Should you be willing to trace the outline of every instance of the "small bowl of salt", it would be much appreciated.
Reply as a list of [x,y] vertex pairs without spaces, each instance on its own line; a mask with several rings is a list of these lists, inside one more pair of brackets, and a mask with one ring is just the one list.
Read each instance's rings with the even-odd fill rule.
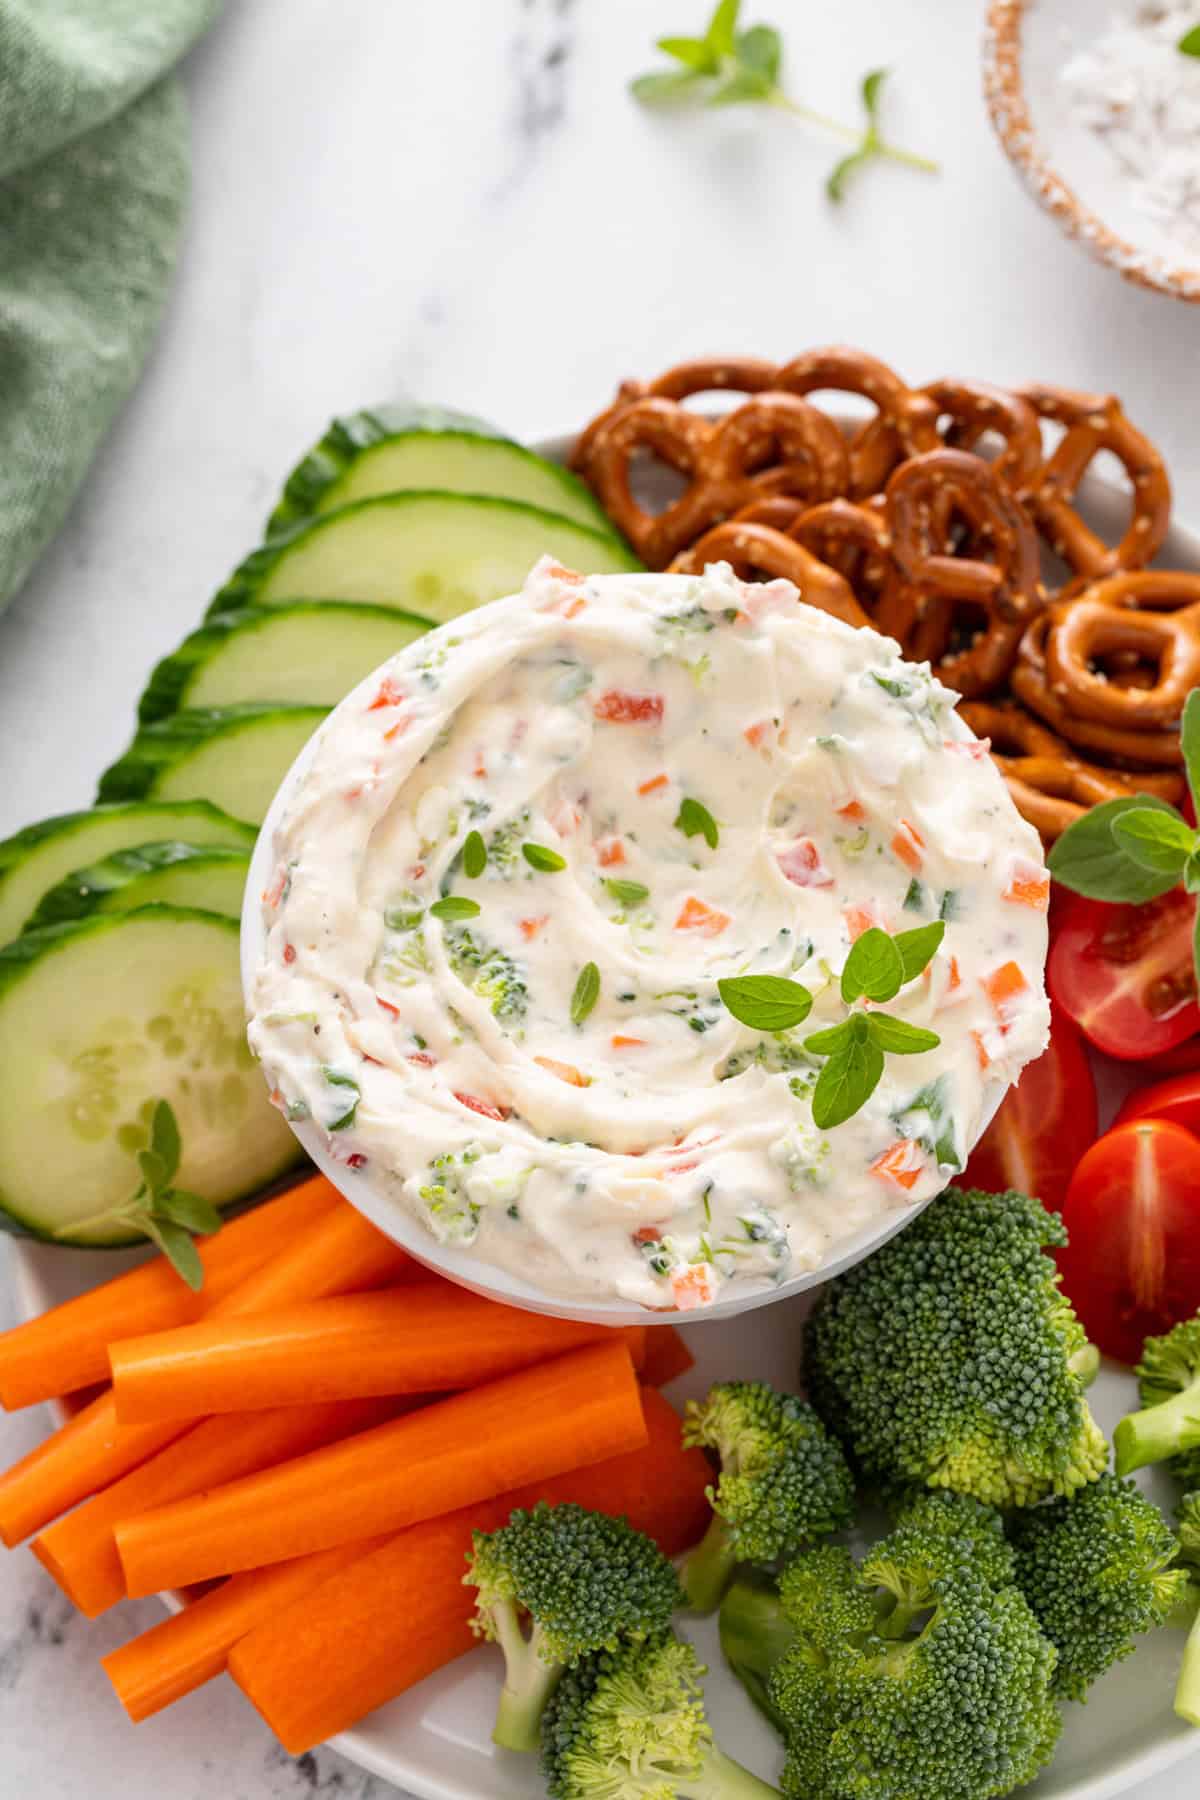
[[985,50],[985,89],[992,119],[1004,149],[1034,196],[1078,242],[1133,282],[1200,304],[1200,0],[990,0]]

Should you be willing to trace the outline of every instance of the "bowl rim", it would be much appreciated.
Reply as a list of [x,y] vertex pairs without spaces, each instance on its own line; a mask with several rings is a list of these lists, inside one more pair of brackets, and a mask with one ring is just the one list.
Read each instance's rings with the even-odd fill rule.
[[1033,123],[1024,87],[1022,27],[1033,0],[989,0],[984,37],[983,86],[991,121],[1002,146],[1033,197],[1090,255],[1116,270],[1132,284],[1194,304],[1200,304],[1200,265],[1178,264],[1129,242],[1086,206],[1053,165]]
[[[864,1259],[912,1221],[936,1195],[885,1214],[837,1244],[832,1254],[813,1269],[799,1271],[779,1283],[764,1279],[718,1296],[711,1305],[682,1313],[673,1308],[658,1311],[617,1297],[557,1295],[524,1281],[508,1270],[481,1261],[466,1251],[438,1244],[416,1216],[374,1187],[367,1172],[354,1170],[329,1153],[324,1134],[309,1120],[288,1123],[315,1166],[359,1212],[421,1265],[484,1297],[539,1314],[614,1327],[668,1322],[694,1324],[724,1320],[817,1287]],[[287,804],[307,771],[328,723],[378,678],[373,670],[333,708],[300,752],[282,780],[263,821],[248,870],[240,924],[240,962],[243,993],[248,1017],[252,1012],[253,984],[266,939],[261,900],[274,872],[274,837]],[[575,436],[555,434],[529,446],[548,460],[563,463]],[[990,1125],[1011,1084],[997,1087],[985,1103],[978,1136]]]

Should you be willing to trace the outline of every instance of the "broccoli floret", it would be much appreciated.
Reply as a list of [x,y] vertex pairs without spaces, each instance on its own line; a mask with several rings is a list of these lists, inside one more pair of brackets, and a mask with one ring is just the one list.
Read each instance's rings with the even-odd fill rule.
[[528,989],[518,965],[507,953],[495,947],[485,947],[468,929],[460,927],[447,934],[448,957],[455,975],[482,998],[489,1002],[493,1015],[500,1020],[521,1020],[525,1015],[528,1003]]
[[1030,1505],[1051,1493],[1068,1494],[1097,1479],[1107,1464],[1107,1444],[1084,1399],[1091,1352],[1046,1249],[1067,1242],[1060,1219],[1020,1193],[988,1194],[951,1188],[868,1260],[825,1285],[806,1329],[806,1370],[809,1393],[828,1426],[842,1437],[866,1475],[884,1485],[913,1484],[950,1489],[1002,1507]]
[[687,1559],[683,1580],[691,1609],[710,1613],[719,1603],[738,1563],[766,1563],[794,1555],[799,1549],[850,1523],[854,1484],[843,1453],[810,1405],[794,1396],[779,1393],[764,1382],[733,1381],[714,1385],[704,1402],[688,1405],[684,1428],[684,1444],[717,1452],[721,1467],[718,1485],[708,1493],[715,1513],[705,1537]]
[[1180,1564],[1190,1579],[1188,1589],[1177,1610],[1186,1623],[1190,1618],[1190,1629],[1176,1690],[1175,1709],[1178,1715],[1193,1725],[1200,1726],[1200,1491],[1186,1495],[1179,1508],[1179,1524]]
[[[960,1542],[948,1528],[948,1515],[932,1514],[900,1526],[872,1550],[859,1568],[848,1552],[828,1545],[799,1558],[780,1579],[781,1602],[797,1639],[767,1679],[769,1702],[784,1720],[788,1752],[783,1794],[802,1800],[988,1800],[1028,1781],[1049,1761],[1062,1724],[1051,1690],[1056,1655],[1017,1588],[995,1585],[970,1566],[971,1538]],[[996,1573],[1003,1562],[992,1552],[988,1560]],[[980,1520],[967,1518],[970,1534]]]
[[667,1631],[639,1644],[627,1643],[614,1652],[600,1652],[564,1674],[546,1710],[542,1730],[543,1769],[552,1800],[780,1800],[776,1790],[725,1755],[715,1743],[703,1704],[701,1679],[707,1671],[692,1648]]
[[1118,1473],[1125,1474],[1143,1466],[1167,1461],[1172,1474],[1187,1488],[1200,1487],[1200,1315],[1177,1325],[1166,1334],[1146,1340],[1137,1372],[1142,1410],[1122,1420],[1113,1434]]
[[1016,1579],[1046,1635],[1060,1653],[1054,1688],[1063,1697],[1083,1701],[1089,1686],[1111,1666],[1134,1652],[1136,1635],[1163,1624],[1187,1588],[1187,1575],[1176,1566],[1179,1544],[1156,1507],[1129,1482],[1107,1473],[1094,1485],[1071,1499],[1057,1499],[1014,1516],[1009,1526],[1016,1557]]
[[562,1671],[591,1652],[648,1636],[667,1627],[683,1596],[673,1565],[650,1539],[621,1520],[568,1503],[553,1508],[542,1502],[530,1511],[514,1511],[506,1525],[489,1534],[476,1532],[465,1582],[477,1588],[474,1630],[499,1644],[505,1656],[505,1678],[493,1735],[497,1743],[512,1750],[537,1749],[542,1711]]
[[1012,1585],[1015,1579],[1015,1557],[1005,1534],[1003,1518],[997,1509],[973,1498],[941,1490],[915,1491],[899,1506],[894,1537],[902,1533],[908,1542],[924,1541],[931,1559],[936,1553],[951,1558],[977,1573],[982,1580],[996,1588]]

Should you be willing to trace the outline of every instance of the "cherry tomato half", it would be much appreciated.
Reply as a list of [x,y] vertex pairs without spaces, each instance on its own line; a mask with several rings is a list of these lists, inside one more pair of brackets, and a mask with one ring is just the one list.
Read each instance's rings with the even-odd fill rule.
[[1185,1073],[1138,1089],[1128,1096],[1118,1112],[1114,1124],[1119,1125],[1146,1118],[1162,1119],[1182,1127],[1200,1139],[1200,1074]]
[[1062,1213],[1071,1244],[1057,1255],[1064,1286],[1093,1342],[1105,1353],[1131,1365],[1139,1360],[1144,1340],[1193,1315],[1200,1306],[1200,1142],[1176,1123],[1145,1119],[1113,1127],[1084,1155],[1072,1178]]
[[1047,1207],[1061,1210],[1076,1164],[1097,1138],[1098,1122],[1096,1086],[1083,1037],[1065,1013],[1052,1006],[1050,1042],[1045,1052],[1024,1070],[1017,1085],[1007,1095],[994,1120],[973,1151],[962,1179],[963,1185],[995,1192],[1012,1187],[1040,1198]]
[[1047,980],[1051,996],[1097,1048],[1117,1058],[1138,1060],[1170,1050],[1200,1030],[1193,951],[1196,901],[1180,887],[1142,905],[1115,905],[1074,897],[1057,924],[1047,966]]

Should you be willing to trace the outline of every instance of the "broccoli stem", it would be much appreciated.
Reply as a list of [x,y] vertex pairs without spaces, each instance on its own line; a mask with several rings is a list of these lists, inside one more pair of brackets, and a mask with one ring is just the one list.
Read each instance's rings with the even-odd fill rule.
[[784,1612],[775,1585],[759,1574],[741,1576],[732,1584],[722,1604],[720,1615],[720,1642],[726,1660],[756,1706],[782,1735],[786,1730],[786,1721],[770,1700],[769,1681],[771,1673],[794,1644],[796,1633]]
[[711,1614],[720,1603],[733,1576],[738,1561],[726,1522],[715,1512],[704,1538],[687,1557],[681,1576],[689,1610],[699,1614]]
[[1130,1415],[1121,1420],[1113,1435],[1117,1473],[1122,1476],[1142,1467],[1162,1462],[1178,1454],[1200,1446],[1200,1379],[1168,1400]]
[[1187,1640],[1179,1675],[1175,1698],[1175,1713],[1194,1726],[1200,1726],[1200,1609],[1198,1611]]
[[540,1729],[542,1715],[562,1672],[560,1663],[546,1661],[538,1652],[535,1631],[532,1639],[525,1638],[515,1608],[507,1605],[495,1605],[492,1613],[496,1637],[505,1657],[505,1678],[497,1710],[492,1740],[499,1746],[517,1752],[532,1752],[540,1748]]
[[699,1773],[676,1779],[675,1791],[680,1800],[780,1800],[778,1790],[756,1776],[713,1744],[704,1753]]

